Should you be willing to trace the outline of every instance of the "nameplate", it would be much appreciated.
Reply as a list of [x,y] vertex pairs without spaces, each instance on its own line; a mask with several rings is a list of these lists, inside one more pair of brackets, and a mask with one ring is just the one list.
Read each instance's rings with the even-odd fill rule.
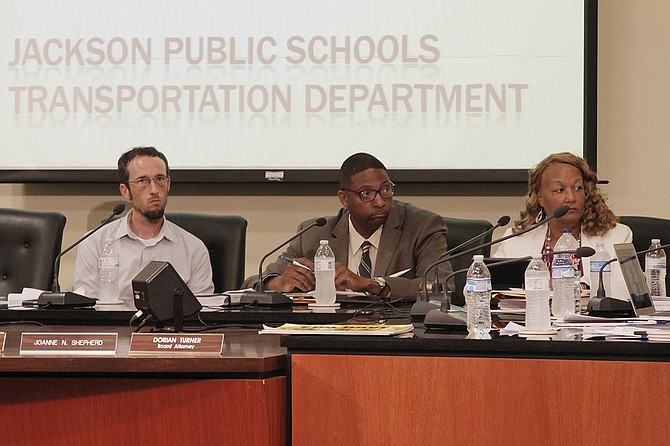
[[118,337],[118,333],[23,333],[21,338],[20,355],[63,355],[86,356],[114,356],[116,353]]
[[215,355],[221,355],[223,347],[224,334],[201,334],[165,333],[161,334],[155,333],[133,333],[131,338],[130,351],[130,355],[150,354],[154,354]]

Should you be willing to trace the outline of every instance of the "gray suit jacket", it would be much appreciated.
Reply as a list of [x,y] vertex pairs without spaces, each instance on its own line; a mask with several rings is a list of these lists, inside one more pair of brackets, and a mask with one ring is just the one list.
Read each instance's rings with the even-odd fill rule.
[[[420,288],[426,268],[447,250],[446,237],[447,228],[439,215],[416,207],[410,204],[394,200],[393,206],[383,229],[373,275],[384,277],[391,289],[391,296],[414,301]],[[329,240],[329,244],[334,253],[336,261],[348,266],[350,270],[356,271],[358,266],[349,267],[348,262],[349,232],[349,211],[343,207],[336,216],[328,217],[326,225],[312,228],[290,243],[284,255],[293,258],[304,257],[312,260],[321,240]],[[278,259],[264,270],[263,277],[283,274],[287,264]],[[439,277],[443,280],[451,271],[451,265],[447,262],[439,265]],[[246,279],[243,287],[252,287],[257,281],[257,275]],[[408,268],[408,272],[397,278],[390,278],[389,275]],[[311,219],[300,224],[299,230],[312,223],[315,219]],[[434,276],[431,271],[428,278],[431,283]]]

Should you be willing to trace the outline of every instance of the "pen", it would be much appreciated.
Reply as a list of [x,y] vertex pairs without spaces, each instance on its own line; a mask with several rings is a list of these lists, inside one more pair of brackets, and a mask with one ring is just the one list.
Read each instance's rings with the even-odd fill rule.
[[410,268],[408,268],[401,271],[399,271],[388,276],[394,278],[396,277],[399,277],[403,275],[409,271],[410,271]]
[[301,267],[310,271],[311,272],[313,272],[313,270],[307,266],[302,264],[294,259],[288,257],[281,254],[280,259],[289,263],[295,266]]

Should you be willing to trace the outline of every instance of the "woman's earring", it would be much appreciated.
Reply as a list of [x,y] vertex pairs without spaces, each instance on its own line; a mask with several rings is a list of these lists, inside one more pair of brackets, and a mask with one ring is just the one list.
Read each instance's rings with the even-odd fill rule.
[[540,208],[540,210],[537,215],[535,219],[535,223],[539,223],[544,217],[544,212],[543,208]]

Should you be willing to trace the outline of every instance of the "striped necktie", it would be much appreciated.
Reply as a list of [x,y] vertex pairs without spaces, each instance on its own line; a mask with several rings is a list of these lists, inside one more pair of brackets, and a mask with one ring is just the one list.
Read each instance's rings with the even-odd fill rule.
[[361,246],[362,254],[358,272],[361,277],[371,278],[371,268],[372,268],[370,256],[369,251],[371,244],[369,241],[364,241]]

